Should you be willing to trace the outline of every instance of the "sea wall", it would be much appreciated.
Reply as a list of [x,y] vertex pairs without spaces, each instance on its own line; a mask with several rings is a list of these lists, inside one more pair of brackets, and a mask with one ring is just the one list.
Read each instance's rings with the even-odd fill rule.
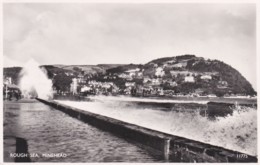
[[49,101],[37,98],[37,100],[55,108],[71,116],[105,131],[111,132],[112,133],[127,140],[133,141],[134,143],[149,147],[153,149],[157,152],[163,157],[166,162],[257,162],[257,157],[251,156],[246,154],[207,144],[177,136],[172,135],[142,127],[111,118],[96,114],[92,113],[79,109],[60,104],[53,101]]
[[75,95],[64,95],[66,96],[60,95],[55,95],[54,94],[53,99],[58,100],[65,100],[80,101],[89,101],[89,99],[83,96]]

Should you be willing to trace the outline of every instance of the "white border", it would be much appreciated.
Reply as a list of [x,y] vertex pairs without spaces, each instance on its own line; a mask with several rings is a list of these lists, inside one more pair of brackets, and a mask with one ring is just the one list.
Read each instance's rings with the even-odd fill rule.
[[[260,46],[258,43],[260,36],[259,30],[260,16],[260,1],[256,0],[0,0],[0,20],[1,24],[0,29],[0,34],[1,38],[0,45],[1,54],[0,59],[0,82],[2,85],[3,77],[3,3],[134,3],[138,4],[145,3],[218,3],[229,4],[236,3],[234,4],[243,3],[252,3],[256,4],[257,17],[256,18],[256,42],[257,48],[256,46],[257,64],[257,82],[260,82],[259,78],[260,72],[260,68],[259,63],[260,58],[259,56]],[[0,97],[0,109],[1,107],[0,114],[0,149],[0,164],[18,164],[16,163],[3,163],[3,104],[2,102],[3,98],[2,91],[2,87],[0,91],[1,92]],[[258,140],[257,144],[258,148],[258,162],[260,162],[259,159],[259,129],[257,133]],[[260,126],[259,117],[259,106],[258,107],[257,113],[258,117],[258,126]],[[234,164],[240,164],[238,165],[249,164],[247,163],[231,163]],[[257,85],[257,92],[259,95],[259,85]],[[100,164],[116,164],[114,163],[97,163]],[[53,163],[43,163],[47,165],[51,164],[55,164]],[[25,164],[30,164],[28,163],[18,163],[22,165]],[[132,163],[119,163],[122,164],[134,164]],[[260,102],[259,99],[257,100],[258,106]],[[158,164],[162,164],[160,163],[151,163],[155,165]],[[180,163],[183,164],[193,164],[191,163]],[[72,163],[75,164],[84,164],[82,163]],[[133,163],[136,164],[144,164],[142,163]],[[32,163],[35,164],[41,164],[39,163]],[[206,164],[204,163],[197,163],[200,164]],[[227,163],[220,163],[223,164],[229,164]],[[258,164],[256,163],[249,163],[252,164]],[[87,163],[90,164],[95,164],[93,163]],[[149,163],[144,163],[147,164],[151,164]],[[168,163],[163,163],[166,164],[170,164]],[[216,164],[220,164],[218,163],[213,163]]]

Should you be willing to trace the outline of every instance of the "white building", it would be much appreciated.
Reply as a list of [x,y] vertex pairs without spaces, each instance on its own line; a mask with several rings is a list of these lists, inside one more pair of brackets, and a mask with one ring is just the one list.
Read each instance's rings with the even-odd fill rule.
[[181,68],[182,66],[182,64],[178,63],[171,66],[174,68]]
[[195,81],[194,77],[192,76],[186,76],[184,81],[187,82],[194,83]]
[[146,82],[150,81],[152,80],[148,77],[144,77],[143,82],[144,83],[148,83]]
[[76,78],[73,78],[72,81],[70,90],[74,96],[74,94],[77,94],[77,91],[78,83]]
[[180,63],[174,64],[171,66],[174,68],[179,68],[186,67],[187,66],[187,62],[185,61],[181,62],[178,62]]
[[136,69],[127,70],[126,72],[131,73],[139,72],[140,70],[140,68],[136,68]]
[[136,74],[137,77],[142,77],[143,75],[143,73],[141,72],[137,72],[137,76]]
[[165,75],[165,72],[164,72],[162,67],[160,67],[156,68],[155,76],[156,74],[156,76],[160,76],[161,77]]
[[125,82],[125,86],[127,87],[131,87],[135,86],[135,82]]
[[178,85],[175,81],[171,81],[173,82],[170,82],[170,86],[174,87]]
[[86,92],[91,90],[91,88],[87,86],[85,86],[81,88],[81,92]]
[[132,79],[132,77],[133,73],[132,75],[130,74],[123,73],[117,76],[124,79]]
[[204,80],[211,80],[212,78],[212,76],[210,75],[202,75],[200,78]]
[[154,79],[156,78],[152,79],[151,78],[152,85],[160,85],[162,81],[162,79],[158,78]]
[[5,82],[3,83],[7,85],[12,84],[12,78],[10,77],[6,77],[4,81]]

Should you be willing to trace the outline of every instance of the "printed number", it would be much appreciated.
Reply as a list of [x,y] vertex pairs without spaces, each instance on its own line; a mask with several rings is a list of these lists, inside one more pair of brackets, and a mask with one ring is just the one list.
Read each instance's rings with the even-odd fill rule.
[[245,159],[248,158],[248,155],[244,154],[237,154],[237,158],[241,159]]

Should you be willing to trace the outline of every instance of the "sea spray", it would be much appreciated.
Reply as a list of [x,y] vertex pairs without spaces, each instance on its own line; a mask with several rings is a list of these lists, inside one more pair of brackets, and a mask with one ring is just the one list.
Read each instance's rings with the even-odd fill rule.
[[164,99],[160,99],[138,98],[125,96],[111,97],[104,96],[100,95],[102,96],[90,96],[88,97],[92,100],[103,101],[109,102],[110,101],[115,102],[115,101],[119,102],[123,101],[136,102],[140,101],[138,102],[158,103],[194,103],[203,104],[207,104],[209,101],[187,100],[180,100]]
[[160,111],[153,108],[145,108],[141,106],[131,105],[128,103],[117,101],[104,101],[102,102],[84,102],[62,101],[57,101],[57,102],[81,109],[113,118],[138,125],[148,128],[171,134],[184,137],[195,140],[218,146],[225,147],[225,148],[238,151],[252,155],[257,155],[257,112],[255,107],[246,107],[242,108],[236,107],[233,108],[233,114],[223,117],[218,117],[214,120],[211,120],[205,116],[201,116],[199,109],[183,111]]
[[33,95],[32,94],[44,99],[48,99],[52,98],[53,93],[52,90],[52,82],[51,80],[47,78],[46,71],[45,69],[39,67],[39,65],[35,60],[31,59],[24,65],[24,66],[20,74],[20,80],[19,84],[20,88],[25,96],[25,97],[31,95]]

